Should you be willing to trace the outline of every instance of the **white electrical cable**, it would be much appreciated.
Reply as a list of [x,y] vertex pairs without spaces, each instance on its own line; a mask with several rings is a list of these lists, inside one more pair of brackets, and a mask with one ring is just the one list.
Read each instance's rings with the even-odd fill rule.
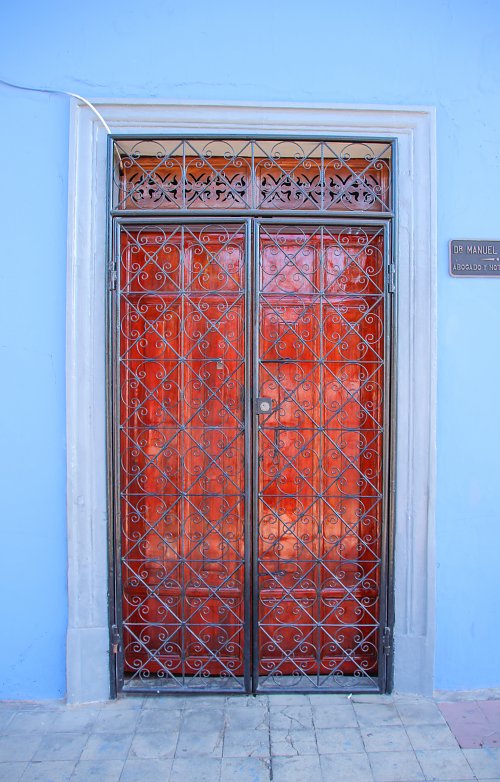
[[92,103],[82,96],[72,92],[54,89],[31,87],[25,86],[10,82],[0,78],[0,83],[8,87],[16,89],[35,92],[68,96],[78,99],[84,103],[94,112],[105,128],[108,134],[112,133],[107,123],[101,114]]

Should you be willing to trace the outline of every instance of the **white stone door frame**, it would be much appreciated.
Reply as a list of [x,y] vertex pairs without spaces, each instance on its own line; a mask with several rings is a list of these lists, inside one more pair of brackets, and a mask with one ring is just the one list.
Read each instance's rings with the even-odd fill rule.
[[[435,549],[434,536],[435,474],[436,312],[436,286],[435,111],[428,107],[273,104],[119,100],[95,100],[95,104],[114,132],[187,134],[191,133],[271,135],[365,137],[397,140],[396,174],[397,214],[395,258],[398,270],[397,318],[397,400],[395,538],[395,568],[394,689],[399,692],[430,694],[433,690]],[[106,359],[106,217],[107,135],[103,125],[87,105],[74,100],[71,117],[67,291],[67,461],[68,580],[67,699],[71,703],[109,699],[110,692],[108,601],[108,550],[105,373]]]

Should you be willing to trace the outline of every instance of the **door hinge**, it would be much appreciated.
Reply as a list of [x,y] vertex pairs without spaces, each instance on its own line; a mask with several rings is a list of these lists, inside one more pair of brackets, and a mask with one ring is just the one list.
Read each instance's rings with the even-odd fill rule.
[[108,290],[114,290],[116,289],[117,277],[117,272],[115,268],[110,268],[109,272],[108,285]]
[[111,639],[112,653],[117,654],[119,649],[120,641],[120,634],[117,625],[112,625],[111,630]]
[[391,263],[388,266],[388,292],[393,294],[396,290],[396,269],[395,264]]
[[391,650],[391,630],[389,627],[385,627],[383,632],[382,641],[383,651],[384,655],[388,655]]
[[391,263],[388,266],[388,292],[393,294],[396,290],[396,269],[395,264]]

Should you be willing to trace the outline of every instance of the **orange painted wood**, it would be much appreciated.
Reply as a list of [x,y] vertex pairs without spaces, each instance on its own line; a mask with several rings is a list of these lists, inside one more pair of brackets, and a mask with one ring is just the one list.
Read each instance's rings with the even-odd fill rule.
[[[120,301],[120,421],[123,614],[125,671],[132,675],[243,676],[244,498],[245,376],[245,235],[242,225],[210,228],[152,227],[124,228],[121,236]],[[383,238],[363,231],[263,228],[260,250],[258,334],[247,337],[257,340],[259,394],[273,399],[274,413],[258,420],[258,577],[259,668],[261,676],[374,673],[377,667],[381,553],[384,353]]]
[[242,209],[255,208],[274,210],[292,209],[297,210],[341,210],[382,211],[389,208],[389,168],[385,161],[371,161],[364,158],[326,159],[322,168],[320,158],[274,158],[262,156],[254,158],[254,175],[252,179],[251,159],[241,156],[230,159],[215,156],[208,158],[187,156],[183,164],[182,158],[174,156],[161,159],[142,155],[138,159],[125,157],[119,187],[120,209]]
[[384,283],[382,235],[372,238],[364,232],[275,228],[264,230],[261,242],[261,301],[259,343],[260,364],[259,373],[260,395],[274,399],[275,413],[263,420],[259,435],[259,639],[261,675],[348,674],[377,671],[382,507],[383,385],[384,334],[383,287]]
[[243,668],[244,370],[244,235],[241,229],[231,229],[232,237],[222,227],[210,231],[152,228],[122,234],[121,299],[121,491],[124,647],[125,669],[130,673],[193,676],[243,674]]

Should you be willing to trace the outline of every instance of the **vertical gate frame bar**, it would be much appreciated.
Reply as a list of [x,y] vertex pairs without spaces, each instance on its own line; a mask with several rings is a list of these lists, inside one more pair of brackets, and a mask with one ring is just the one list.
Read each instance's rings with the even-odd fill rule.
[[119,358],[120,352],[120,317],[119,308],[121,281],[120,276],[120,223],[116,220],[112,227],[112,262],[117,264],[117,276],[115,290],[110,292],[110,303],[112,307],[112,320],[111,349],[113,364],[111,377],[112,389],[113,420],[112,425],[112,451],[111,460],[114,474],[113,495],[115,542],[115,582],[114,603],[115,621],[120,637],[120,643],[116,654],[112,653],[114,648],[110,645],[110,656],[115,658],[114,663],[116,671],[116,692],[121,692],[124,685],[124,675],[123,618],[122,598],[123,594],[122,541],[120,482],[119,474],[120,458],[120,366]]
[[260,237],[260,223],[253,220],[253,231],[252,254],[249,260],[252,268],[252,337],[253,341],[252,354],[252,412],[251,416],[252,438],[252,499],[253,503],[252,526],[252,611],[251,619],[252,625],[252,693],[256,694],[258,688],[259,668],[259,596],[258,583],[259,551],[259,526],[258,522],[259,508],[259,472],[258,425],[256,413],[256,402],[259,392],[259,331],[260,309],[260,255],[259,251]]
[[253,264],[252,241],[252,222],[249,217],[245,222],[245,247],[244,256],[245,270],[244,274],[245,286],[245,363],[244,373],[245,381],[244,396],[245,400],[244,419],[245,423],[244,444],[245,503],[244,514],[244,681],[245,691],[248,695],[252,690],[252,638],[253,634],[252,621],[252,600],[251,587],[253,582],[252,575],[252,522],[253,518],[252,465],[252,436],[253,432],[252,419],[253,404],[252,381],[252,351],[253,347],[252,336],[252,274]]
[[397,256],[398,238],[399,210],[395,208],[399,198],[397,173],[399,164],[398,139],[392,139],[390,183],[393,209],[393,216],[390,222],[390,236],[389,261],[393,265],[394,273],[393,279],[395,283],[393,292],[386,295],[391,322],[390,349],[389,360],[387,364],[390,373],[389,392],[389,412],[390,426],[387,441],[388,451],[388,459],[387,466],[389,477],[387,496],[387,537],[386,544],[387,582],[387,625],[390,629],[391,636],[389,653],[386,657],[386,675],[385,692],[392,692],[394,684],[394,645],[395,623],[395,546],[397,459],[397,430],[398,420],[397,416],[398,342],[398,260]]
[[113,375],[116,362],[113,338],[116,294],[109,288],[109,273],[114,263],[115,253],[113,242],[114,221],[111,215],[112,203],[112,186],[114,171],[114,139],[108,135],[107,140],[106,203],[106,243],[105,254],[106,262],[104,267],[106,299],[105,325],[107,346],[106,355],[106,434],[107,482],[106,486],[108,514],[108,584],[109,642],[110,698],[117,697],[118,664],[113,649],[112,626],[119,626],[117,615],[117,594],[116,575],[117,567],[116,554],[118,545],[117,527],[115,450],[114,445],[114,429],[116,425],[116,413],[114,401],[115,385]]
[[380,563],[378,658],[379,662],[378,676],[379,680],[379,688],[382,693],[387,692],[388,669],[388,659],[385,649],[385,628],[389,626],[388,622],[389,610],[389,576],[392,570],[392,566],[388,559],[389,548],[388,544],[391,524],[390,513],[390,489],[392,482],[390,440],[392,431],[391,400],[391,383],[392,379],[391,364],[393,352],[392,325],[392,303],[393,295],[388,291],[391,278],[390,269],[393,262],[392,253],[391,226],[388,222],[383,225],[384,247],[383,269],[384,273],[384,326],[383,401],[383,446],[382,501]]

